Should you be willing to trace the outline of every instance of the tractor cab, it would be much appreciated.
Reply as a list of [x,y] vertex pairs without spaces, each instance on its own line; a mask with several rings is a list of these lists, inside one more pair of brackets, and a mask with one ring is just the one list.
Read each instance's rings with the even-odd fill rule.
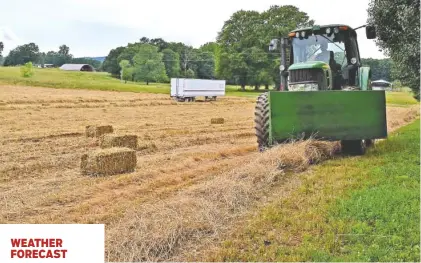
[[[287,38],[282,40],[284,44],[281,50],[283,61],[281,68],[282,74],[286,81],[285,90],[295,91],[304,90],[308,91],[315,90],[342,90],[348,88],[364,90],[368,89],[364,82],[368,80],[362,78],[369,78],[369,68],[361,69],[361,62],[360,58],[356,31],[352,28],[346,25],[328,25],[324,26],[316,26],[295,30],[289,33]],[[371,39],[375,37],[375,33],[371,27],[366,27],[367,38]]]

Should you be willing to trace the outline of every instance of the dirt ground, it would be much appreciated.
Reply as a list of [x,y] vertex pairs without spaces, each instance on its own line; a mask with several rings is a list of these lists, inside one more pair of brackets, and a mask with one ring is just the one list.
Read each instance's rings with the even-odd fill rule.
[[[0,208],[0,223],[106,223],[106,246],[108,261],[122,261],[174,259],[181,252],[176,249],[196,235],[209,232],[209,226],[202,224],[226,215],[219,214],[205,220],[197,217],[211,215],[183,211],[178,204],[198,199],[185,200],[186,196],[197,196],[210,189],[217,189],[216,193],[228,187],[238,187],[223,181],[240,168],[248,165],[260,155],[256,151],[253,117],[255,99],[229,97],[221,98],[214,102],[176,103],[166,95],[54,89],[11,86],[0,86]],[[97,139],[84,137],[85,125],[111,124],[117,134],[134,134],[138,136],[137,167],[135,173],[99,178],[86,177],[80,174],[80,158],[83,153],[98,148]],[[176,212],[184,220],[190,220],[185,215],[193,216],[191,221],[198,222],[203,225],[192,227],[192,232],[176,232],[180,225],[173,225],[164,220],[161,225],[146,224],[138,225],[146,217],[161,218]],[[388,108],[388,121],[389,131],[401,126],[415,118],[420,111],[417,106],[409,108]],[[156,240],[144,248],[123,236],[124,231],[139,233],[131,239],[146,240]],[[237,197],[221,195],[233,210],[244,206]],[[216,203],[204,201],[191,207],[223,211],[220,207],[210,207]],[[169,233],[157,234],[155,230],[161,227],[167,224]],[[211,124],[211,118],[225,118],[225,124]],[[212,228],[210,235],[217,235],[222,228]],[[215,182],[216,178],[220,184],[215,188],[209,187],[209,182]],[[252,191],[245,187],[230,192]],[[163,201],[166,207],[157,208]],[[292,178],[290,188],[294,185]]]

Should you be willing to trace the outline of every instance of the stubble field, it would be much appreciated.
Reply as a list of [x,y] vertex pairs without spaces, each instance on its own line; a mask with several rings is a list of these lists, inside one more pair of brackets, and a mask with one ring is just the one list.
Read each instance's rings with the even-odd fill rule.
[[[212,244],[253,207],[264,201],[268,194],[286,195],[300,184],[299,176],[290,175],[305,170],[310,164],[323,159],[332,158],[338,151],[337,144],[310,141],[294,143],[276,148],[262,154],[258,153],[253,124],[255,98],[226,97],[213,102],[178,103],[170,99],[169,95],[40,88],[17,86],[0,86],[0,218],[0,223],[106,223],[106,261],[181,260],[194,256],[197,251]],[[98,140],[84,136],[85,126],[98,124],[112,125],[117,134],[134,134],[138,136],[137,165],[135,173],[107,177],[93,178],[80,175],[80,156],[88,151],[98,148]],[[388,107],[388,127],[391,131],[413,120],[419,113],[419,105],[408,107]],[[225,118],[225,124],[211,124],[210,119],[219,117]]]

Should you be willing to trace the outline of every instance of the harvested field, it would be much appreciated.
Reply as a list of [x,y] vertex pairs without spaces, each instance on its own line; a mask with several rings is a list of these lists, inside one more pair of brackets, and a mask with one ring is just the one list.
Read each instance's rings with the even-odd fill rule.
[[[233,224],[234,219],[245,214],[258,202],[264,200],[265,194],[275,188],[281,194],[287,195],[289,190],[300,186],[299,177],[290,174],[306,170],[310,164],[332,157],[337,150],[337,144],[310,141],[298,142],[275,148],[262,154],[258,153],[253,124],[255,99],[227,97],[211,102],[178,103],[170,99],[168,95],[53,89],[11,86],[0,86],[0,146],[0,223],[106,223],[106,260],[115,262],[147,260],[183,260],[185,252],[210,243]],[[136,135],[138,139],[136,172],[108,177],[88,177],[80,174],[80,163],[82,154],[99,148],[98,138],[85,138],[85,127],[99,122],[113,126],[115,133]],[[408,123],[419,115],[419,105],[407,108],[387,108],[389,131]],[[225,122],[219,125],[212,125],[209,116],[223,118]]]
[[123,147],[132,149],[137,150],[138,146],[138,144],[137,139],[138,141],[137,135],[125,135],[111,134],[107,134],[100,137],[100,147],[102,148]]

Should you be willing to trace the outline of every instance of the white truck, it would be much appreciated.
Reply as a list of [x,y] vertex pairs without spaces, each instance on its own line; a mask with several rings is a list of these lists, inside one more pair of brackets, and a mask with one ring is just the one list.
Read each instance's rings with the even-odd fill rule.
[[195,101],[196,97],[202,96],[206,100],[210,99],[215,100],[219,96],[225,96],[225,88],[226,80],[213,80],[193,79],[175,78],[171,78],[171,97],[179,101]]

